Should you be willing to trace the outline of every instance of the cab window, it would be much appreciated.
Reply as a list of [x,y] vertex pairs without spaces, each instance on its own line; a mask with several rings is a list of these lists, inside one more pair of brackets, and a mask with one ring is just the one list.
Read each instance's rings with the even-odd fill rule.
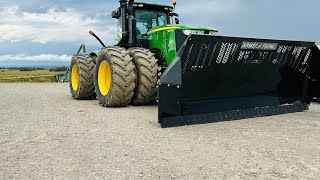
[[138,9],[140,10],[136,10],[136,12],[135,19],[136,17],[137,37],[138,39],[142,39],[146,38],[148,31],[149,31],[153,28],[164,25],[168,24],[167,19],[167,15],[165,12],[148,10],[142,10]]

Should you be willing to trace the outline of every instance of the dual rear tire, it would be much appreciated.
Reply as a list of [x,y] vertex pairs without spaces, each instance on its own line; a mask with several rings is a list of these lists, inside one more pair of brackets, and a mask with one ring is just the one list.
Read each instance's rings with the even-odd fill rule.
[[131,48],[133,49],[129,49],[129,52],[137,69],[137,78],[136,82],[137,86],[136,86],[134,98],[132,100],[132,104],[135,105],[143,105],[155,103],[154,102],[157,96],[157,88],[156,88],[158,77],[158,68],[157,59],[156,59],[154,54],[149,50],[142,48]]
[[[155,101],[157,93],[156,85],[157,81],[157,72],[158,68],[157,61],[153,53],[146,49],[140,48],[133,48],[128,50],[117,46],[113,47],[103,48],[96,59],[93,70],[91,69],[92,63],[91,64],[89,56],[74,56],[71,63],[70,84],[71,94],[74,99],[92,99],[96,97],[101,105],[107,107],[124,107],[130,104],[137,105],[143,105],[150,104]],[[83,82],[83,74],[90,74],[86,80],[88,82]],[[82,68],[85,63],[87,68]],[[86,61],[81,60],[86,57]]]

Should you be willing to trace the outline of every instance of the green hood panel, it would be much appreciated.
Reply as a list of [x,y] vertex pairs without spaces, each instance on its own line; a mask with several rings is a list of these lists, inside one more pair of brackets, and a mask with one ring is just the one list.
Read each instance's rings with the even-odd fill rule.
[[165,59],[166,65],[169,65],[172,61],[176,54],[180,47],[181,46],[177,47],[177,40],[176,33],[185,34],[180,37],[180,41],[184,41],[184,39],[182,39],[187,37],[187,32],[181,32],[181,33],[176,30],[196,30],[203,31],[218,32],[217,30],[209,27],[205,27],[189,25],[164,25],[157,27],[153,28],[149,31],[147,36],[149,48],[155,51],[156,52],[161,52],[161,59]]
[[161,31],[168,30],[177,30],[175,29],[184,30],[205,30],[218,32],[219,31],[213,28],[200,26],[188,25],[162,25],[164,26],[155,27],[157,28],[153,28],[147,33],[150,34]]

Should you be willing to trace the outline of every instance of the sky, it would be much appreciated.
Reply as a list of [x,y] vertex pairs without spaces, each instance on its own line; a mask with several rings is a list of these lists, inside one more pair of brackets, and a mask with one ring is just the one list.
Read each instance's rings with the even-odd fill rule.
[[[111,11],[116,9],[119,5],[118,0],[95,0],[91,1],[75,0],[0,0],[0,63],[6,61],[20,63],[24,61],[35,61],[52,63],[52,61],[63,62],[69,62],[71,58],[82,42],[86,44],[88,51],[97,50],[102,47],[93,37],[88,34],[88,30],[92,30],[108,45],[112,45],[117,29],[117,21],[111,18]],[[315,41],[320,41],[320,21],[318,20],[320,1],[316,0],[240,0],[177,0],[177,6],[176,11],[180,16],[180,23],[207,26],[218,29],[220,35],[280,39]],[[163,4],[171,4],[171,0],[149,0],[143,2],[155,2]]]

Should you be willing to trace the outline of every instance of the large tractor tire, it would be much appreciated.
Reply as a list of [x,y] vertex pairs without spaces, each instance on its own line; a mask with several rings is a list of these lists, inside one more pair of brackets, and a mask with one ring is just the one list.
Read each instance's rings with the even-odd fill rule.
[[95,91],[94,82],[95,60],[90,57],[92,56],[88,55],[76,55],[74,56],[73,56],[71,61],[69,78],[70,90],[71,94],[74,99],[81,100],[88,100],[95,99],[96,96]]
[[101,50],[97,58],[97,63],[95,73],[95,86],[97,97],[99,101],[102,106],[111,107],[124,107],[129,105],[134,95],[134,91],[136,86],[136,69],[132,59],[126,49],[119,47],[108,47]]
[[130,54],[137,69],[137,86],[135,90],[135,94],[132,100],[132,104],[135,105],[145,105],[149,104],[154,103],[157,95],[157,88],[156,88],[158,77],[157,78],[158,69],[157,58],[156,60],[155,56],[150,50],[142,48],[133,48],[129,49]]

